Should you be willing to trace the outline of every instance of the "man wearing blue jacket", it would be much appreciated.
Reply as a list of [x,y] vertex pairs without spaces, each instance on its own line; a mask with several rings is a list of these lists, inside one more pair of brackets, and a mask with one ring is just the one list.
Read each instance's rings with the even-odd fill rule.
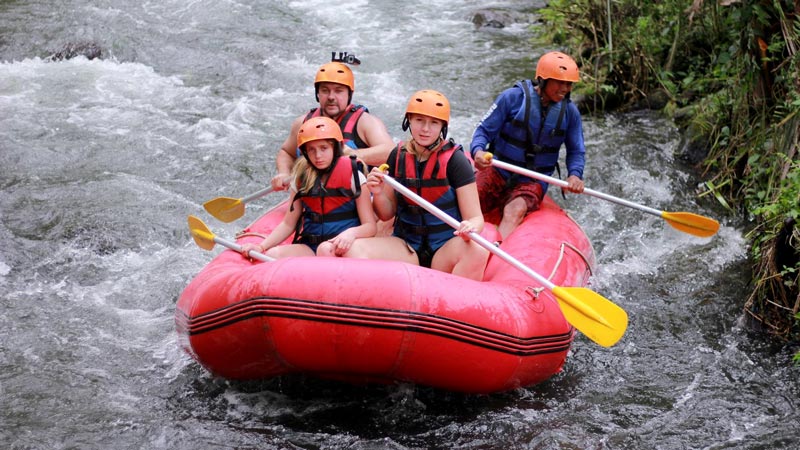
[[549,184],[493,167],[485,152],[490,152],[499,160],[551,176],[558,168],[558,161],[561,145],[565,145],[568,191],[579,193],[585,188],[582,180],[585,160],[585,150],[580,112],[569,98],[573,83],[579,81],[579,70],[574,60],[562,52],[548,52],[538,60],[534,82],[524,79],[501,93],[478,125],[473,135],[470,150],[477,169],[477,184],[483,213],[490,213],[496,210],[502,214],[498,229],[503,239],[519,225],[527,214],[538,209]]

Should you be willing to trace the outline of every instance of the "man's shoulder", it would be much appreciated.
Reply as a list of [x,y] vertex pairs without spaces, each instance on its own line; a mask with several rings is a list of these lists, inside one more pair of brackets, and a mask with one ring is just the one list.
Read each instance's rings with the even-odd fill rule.
[[358,119],[360,125],[365,124],[368,126],[372,125],[379,126],[385,126],[382,120],[378,117],[370,113],[365,109]]
[[498,96],[498,102],[506,102],[514,104],[524,99],[525,93],[523,89],[518,82],[514,84],[501,92]]
[[302,114],[298,116],[292,121],[292,127],[298,127],[307,120],[306,119],[307,114]]

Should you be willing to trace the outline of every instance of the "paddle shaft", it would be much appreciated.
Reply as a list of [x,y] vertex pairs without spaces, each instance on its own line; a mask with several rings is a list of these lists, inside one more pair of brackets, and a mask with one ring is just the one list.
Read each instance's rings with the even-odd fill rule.
[[[525,176],[536,179],[565,188],[569,187],[569,183],[565,181],[533,171],[522,168],[512,164],[497,160],[493,158],[491,164],[496,167]],[[582,193],[591,196],[612,202],[648,213],[660,217],[662,216],[662,211],[607,194],[587,188],[585,188]]]
[[[214,241],[228,248],[241,253],[242,247],[234,242],[214,235]],[[263,262],[269,262],[274,261],[274,259],[261,253],[254,250],[248,251],[248,256],[254,259],[259,260]]]
[[[494,245],[478,233],[470,231],[469,235],[471,239],[492,253],[498,256],[522,272],[535,279],[548,289],[553,290],[556,286],[547,279],[531,269],[515,258],[500,248]],[[384,175],[383,179],[393,188],[405,196],[424,208],[432,214],[455,229],[459,228],[459,222],[431,203],[409,189],[388,175]]]
[[[216,236],[201,219],[191,214],[188,218],[188,224],[190,232],[197,245],[206,250],[211,250],[216,242],[228,248],[241,253],[242,247],[236,243],[232,241]],[[247,253],[249,257],[265,262],[274,261],[274,258],[269,257],[259,252],[252,250]]]
[[242,203],[246,203],[255,199],[259,198],[268,194],[272,192],[273,190],[272,186],[268,186],[270,187],[265,188],[247,196],[242,198],[241,201]]

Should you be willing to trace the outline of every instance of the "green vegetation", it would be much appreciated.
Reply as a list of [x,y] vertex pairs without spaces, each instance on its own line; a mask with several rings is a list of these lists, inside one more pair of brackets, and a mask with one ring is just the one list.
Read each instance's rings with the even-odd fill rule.
[[[584,83],[576,87],[600,108],[658,107],[673,117],[690,138],[690,147],[701,150],[701,157],[689,158],[705,176],[707,191],[700,195],[712,196],[733,214],[741,214],[753,225],[748,235],[754,264],[752,290],[743,310],[771,333],[786,340],[800,337],[800,140],[800,23],[793,1],[704,0],[672,0],[653,2],[626,0],[552,0],[540,13],[545,28],[540,38],[548,47],[557,46],[578,57]],[[794,361],[800,363],[800,353]]]

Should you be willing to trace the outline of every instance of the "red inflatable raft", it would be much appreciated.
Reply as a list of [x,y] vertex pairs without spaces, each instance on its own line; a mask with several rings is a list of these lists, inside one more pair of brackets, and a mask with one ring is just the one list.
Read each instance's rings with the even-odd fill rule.
[[[566,321],[553,294],[498,257],[490,257],[482,283],[429,269],[392,261],[316,257],[288,258],[270,262],[251,262],[232,250],[225,250],[209,263],[184,290],[176,306],[176,325],[182,347],[211,373],[229,379],[265,379],[294,372],[355,383],[408,382],[467,393],[491,393],[527,386],[547,380],[563,368],[575,329]],[[563,286],[586,286],[594,263],[593,247],[579,226],[547,196],[540,210],[526,217],[524,223],[503,242],[501,248],[555,284]],[[287,205],[285,201],[248,227],[237,243],[257,242],[281,221]]]

